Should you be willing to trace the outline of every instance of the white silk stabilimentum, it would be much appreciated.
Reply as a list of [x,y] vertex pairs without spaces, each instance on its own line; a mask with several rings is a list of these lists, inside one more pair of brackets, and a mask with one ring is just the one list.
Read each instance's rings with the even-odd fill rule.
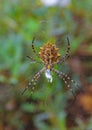
[[48,68],[45,72],[45,75],[49,82],[52,82],[52,75],[50,74],[50,70]]

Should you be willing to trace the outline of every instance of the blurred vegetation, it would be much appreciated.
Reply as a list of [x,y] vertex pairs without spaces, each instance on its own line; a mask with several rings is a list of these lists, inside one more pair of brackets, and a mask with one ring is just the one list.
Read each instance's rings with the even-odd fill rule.
[[[92,12],[92,0],[86,0],[82,1],[78,0],[71,0],[66,6],[62,6],[57,5],[49,7],[44,5],[40,0],[6,0],[1,0],[0,7],[0,130],[91,130],[92,128],[92,72]],[[22,91],[35,74],[44,66],[38,63],[40,60],[35,55],[32,50],[31,45],[32,39],[35,35],[36,38],[35,43],[35,48],[38,53],[39,51],[39,47],[45,43],[49,41],[56,43],[59,48],[62,55],[65,53],[67,46],[67,41],[66,38],[68,33],[71,45],[71,55],[69,60],[62,65],[57,65],[56,67],[57,69],[66,73],[76,81],[82,87],[83,91],[75,92],[76,96],[75,100],[71,92],[66,87],[62,80],[56,76],[58,75],[53,74],[53,81],[51,84],[47,82],[47,80],[43,74],[39,80],[38,80],[36,89],[32,96],[30,94],[31,90],[30,89],[25,92],[24,95],[20,95]],[[38,61],[37,63],[32,63],[26,56],[30,55]],[[73,89],[76,89],[76,86],[73,86]]]

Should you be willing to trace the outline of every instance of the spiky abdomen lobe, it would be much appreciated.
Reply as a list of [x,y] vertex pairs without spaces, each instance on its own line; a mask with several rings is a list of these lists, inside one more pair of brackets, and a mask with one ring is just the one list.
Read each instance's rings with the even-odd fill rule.
[[59,61],[60,55],[58,52],[59,49],[58,48],[57,49],[55,45],[49,42],[45,44],[44,45],[44,46],[40,48],[40,52],[39,53],[40,57],[44,63],[45,64],[49,65],[48,64],[50,65],[51,64],[57,63]]

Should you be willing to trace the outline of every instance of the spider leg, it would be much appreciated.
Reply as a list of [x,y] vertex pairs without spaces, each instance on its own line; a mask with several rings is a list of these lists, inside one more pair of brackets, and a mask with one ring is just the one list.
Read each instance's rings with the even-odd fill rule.
[[31,56],[26,56],[27,58],[34,62],[36,62],[36,60]]
[[38,61],[31,56],[27,56],[27,58],[31,60],[32,62],[36,62],[42,64],[42,62]]
[[33,36],[32,43],[32,49],[36,56],[39,57],[39,55],[36,51],[34,45],[35,36],[34,38]]
[[67,41],[68,45],[67,50],[65,56],[61,57],[58,63],[64,63],[67,58],[69,58],[70,48],[70,44],[68,36],[67,37]]
[[75,84],[75,85],[79,90],[79,87],[77,83],[75,82],[77,81],[72,80],[68,75],[62,72],[60,72],[57,70],[53,68],[52,67],[52,71],[56,73],[59,77],[63,79],[64,82],[70,90],[75,98],[76,98],[74,94],[73,90],[70,85],[71,82]]
[[35,75],[25,88],[22,93],[22,96],[24,94],[27,89],[29,89],[30,86],[32,90],[31,93],[32,94],[35,88],[36,81],[40,78],[41,74],[45,71],[45,67],[43,68],[36,74]]

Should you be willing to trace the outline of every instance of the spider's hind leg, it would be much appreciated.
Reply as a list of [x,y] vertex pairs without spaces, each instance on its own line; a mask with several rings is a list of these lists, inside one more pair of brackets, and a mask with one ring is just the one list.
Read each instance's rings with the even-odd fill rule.
[[[51,70],[56,73],[60,78],[62,78],[67,87],[72,93],[75,99],[76,97],[75,92],[73,90],[71,86],[71,83],[74,83],[77,88],[76,84],[77,86],[77,83],[73,80],[66,74],[62,72],[57,71],[59,70],[53,69]],[[78,87],[78,89],[79,89],[79,88]]]
[[41,74],[45,71],[45,68],[43,68],[36,74],[35,75],[25,88],[21,94],[23,95],[26,91],[27,90],[30,88],[31,88],[31,94],[34,92],[36,84],[36,81],[40,78]]
[[31,80],[22,92],[21,94],[23,95],[31,86],[31,93],[32,95],[35,89],[36,83],[36,82]]

